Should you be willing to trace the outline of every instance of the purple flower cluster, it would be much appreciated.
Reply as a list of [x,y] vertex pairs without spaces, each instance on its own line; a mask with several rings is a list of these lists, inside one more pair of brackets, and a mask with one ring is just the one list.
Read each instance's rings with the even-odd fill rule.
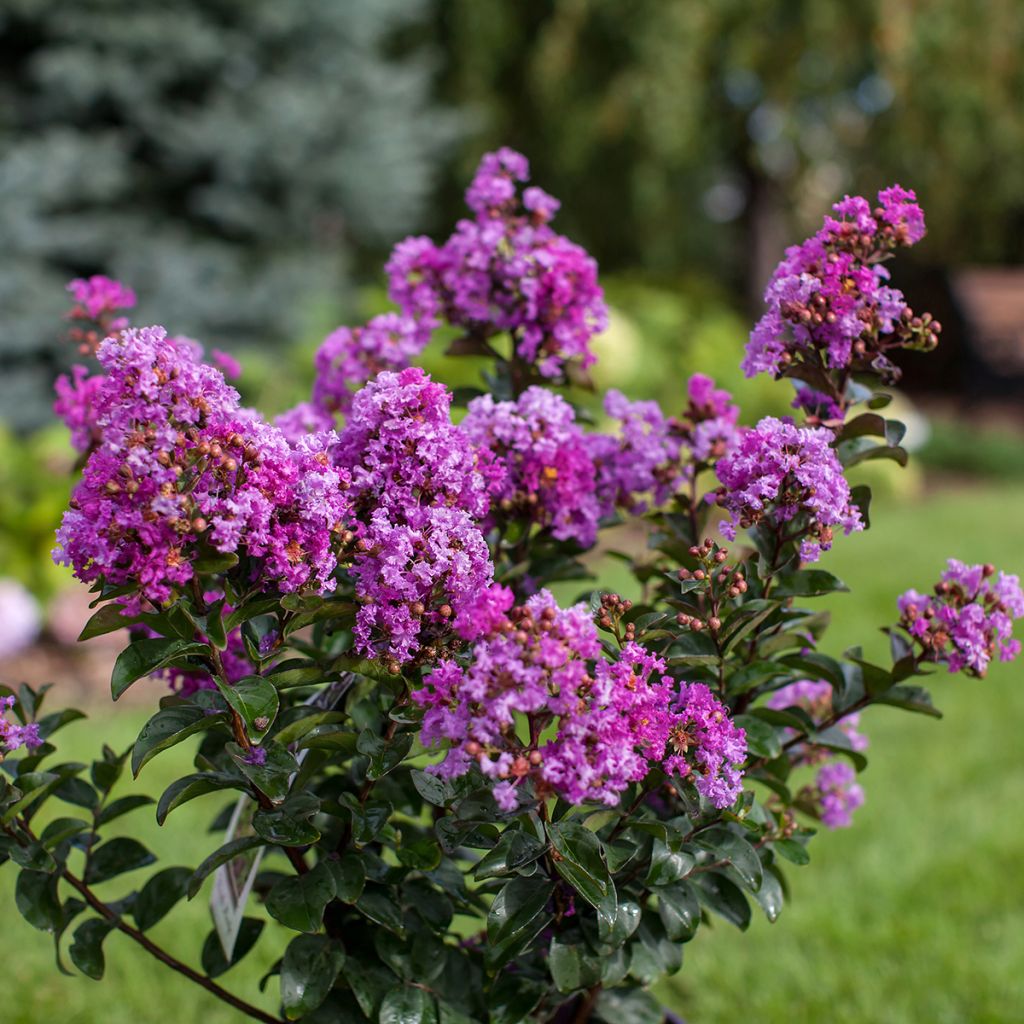
[[[810,743],[801,743],[795,751],[796,763],[820,766],[816,775],[814,795],[822,822],[829,828],[846,827],[851,824],[852,812],[864,803],[864,792],[855,782],[855,772],[848,763],[839,760],[826,748]],[[786,685],[771,695],[767,703],[768,708],[780,710],[795,707],[802,709],[820,726],[831,721],[833,713],[833,688],[828,682],[804,680]],[[839,719],[838,726],[846,735],[853,750],[862,751],[868,747],[868,738],[858,731],[860,714],[854,713]]]
[[924,236],[924,217],[913,192],[894,186],[879,193],[879,204],[873,211],[867,199],[847,196],[833,207],[836,217],[826,217],[823,227],[812,237],[789,249],[770,280],[764,299],[769,308],[752,331],[742,366],[748,377],[763,372],[779,375],[796,360],[824,369],[873,368],[888,375],[896,372],[885,353],[895,347],[934,348],[942,327],[927,314],[916,318],[900,291],[888,285],[889,274],[882,264],[897,247],[912,245]]
[[766,520],[783,533],[788,522],[795,526],[782,540],[801,540],[800,558],[811,563],[832,545],[833,527],[841,527],[846,534],[863,529],[860,513],[851,503],[851,492],[831,443],[834,435],[826,428],[798,428],[790,421],[767,416],[756,427],[741,430],[736,448],[717,463],[716,472],[722,485],[717,492],[717,501],[732,517],[722,525],[722,533],[734,540],[738,526],[745,529]]
[[480,396],[471,402],[459,430],[473,443],[493,456],[488,476],[493,521],[522,517],[549,528],[557,540],[573,539],[586,548],[594,543],[601,508],[595,489],[595,467],[583,432],[575,420],[574,410],[564,399],[542,387],[529,387],[516,401],[495,401],[491,395]]
[[461,220],[450,238],[440,247],[424,237],[407,239],[396,247],[387,265],[391,297],[403,312],[429,331],[444,321],[461,328],[472,338],[482,340],[507,331],[514,336],[517,355],[548,378],[563,378],[570,362],[585,368],[594,362],[589,341],[607,325],[607,311],[597,277],[597,264],[582,248],[552,230],[550,223],[560,203],[537,187],[527,187],[519,198],[517,185],[529,179],[527,158],[507,148],[485,155],[465,196],[474,218]]
[[42,744],[37,723],[31,723],[23,726],[10,721],[4,716],[15,706],[15,698],[12,696],[0,697],[0,762],[7,755],[24,745],[29,752]]
[[698,373],[691,376],[688,382],[688,404],[681,419],[674,422],[673,427],[690,453],[690,473],[694,472],[702,466],[710,465],[732,452],[736,445],[739,435],[738,426],[739,408],[728,391],[716,387],[713,379],[703,374]]
[[384,655],[397,665],[422,652],[430,660],[441,654],[455,624],[471,632],[475,608],[492,585],[493,572],[488,549],[477,523],[487,515],[489,504],[487,475],[491,470],[489,454],[476,449],[468,434],[451,424],[449,392],[416,367],[397,373],[384,371],[355,395],[348,421],[333,452],[334,464],[345,473],[356,541],[351,569],[360,605],[355,632],[358,648],[371,656]]
[[348,413],[352,403],[352,392],[384,370],[398,371],[408,367],[429,341],[430,331],[412,318],[394,313],[385,313],[372,318],[365,326],[352,328],[341,326],[328,335],[315,355],[316,376],[313,392],[313,405],[327,413]]
[[474,765],[496,782],[494,795],[502,809],[515,810],[524,783],[529,779],[538,798],[554,793],[575,804],[597,801],[613,807],[628,784],[642,780],[657,764],[688,777],[717,807],[729,806],[740,790],[739,766],[746,754],[745,735],[730,722],[725,708],[701,684],[684,685],[680,695],[663,661],[634,643],[626,643],[615,662],[604,661],[594,621],[582,604],[562,610],[545,590],[514,610],[474,645],[468,665],[443,660],[411,697],[425,710],[421,738],[426,745],[449,744],[446,759],[432,770],[445,777],[461,776]]
[[927,659],[947,663],[950,672],[966,671],[983,678],[992,658],[996,656],[1003,661],[1011,661],[1021,651],[1021,643],[1012,636],[1013,620],[1024,616],[1024,597],[1018,576],[995,571],[992,565],[967,565],[955,559],[949,559],[947,569],[934,589],[934,595],[928,597],[910,589],[899,598],[900,624],[921,646]]
[[194,343],[167,337],[162,327],[125,330],[104,340],[97,355],[106,373],[94,396],[94,426],[99,442],[91,453],[58,534],[57,561],[71,566],[82,581],[139,588],[126,605],[133,612],[145,601],[160,604],[193,578],[193,560],[201,547],[248,557],[252,581],[290,591],[303,587],[333,589],[336,539],[347,514],[343,475],[330,465],[327,451],[335,435],[312,436],[293,449],[280,432],[238,405],[238,396],[219,371],[200,362]]
[[128,317],[116,315],[118,311],[133,308],[136,303],[136,296],[133,290],[118,281],[102,275],[95,275],[84,279],[80,278],[72,280],[66,287],[75,302],[67,316],[73,322],[69,332],[70,339],[78,343],[80,353],[84,355],[94,353],[104,338],[129,326]]
[[655,401],[630,401],[620,392],[614,389],[605,394],[604,409],[609,417],[619,422],[617,435],[593,434],[586,437],[587,448],[596,468],[596,493],[602,516],[609,514],[620,505],[637,515],[646,511],[650,499],[661,505],[671,496],[680,477],[680,442],[673,432],[672,425]]
[[78,365],[72,367],[71,376],[60,375],[55,382],[56,399],[52,409],[70,430],[72,447],[79,452],[87,452],[98,440],[95,404],[104,380],[103,374],[90,374],[86,367]]

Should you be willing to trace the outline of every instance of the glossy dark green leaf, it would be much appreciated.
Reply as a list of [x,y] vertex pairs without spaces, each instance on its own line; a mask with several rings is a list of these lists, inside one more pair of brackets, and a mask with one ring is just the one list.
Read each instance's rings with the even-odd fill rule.
[[660,839],[655,839],[652,847],[651,860],[645,883],[650,886],[658,886],[675,883],[686,876],[694,868],[696,861],[692,855],[683,851],[674,851],[668,843]]
[[281,966],[281,999],[286,1018],[290,1020],[297,1020],[312,1012],[324,1002],[345,962],[345,955],[340,943],[323,935],[308,935],[302,934],[292,939],[285,951]]
[[41,845],[46,849],[52,849],[64,841],[89,830],[90,825],[82,819],[65,817],[55,819],[48,824],[39,837]]
[[404,935],[404,926],[401,908],[386,889],[380,886],[368,884],[355,902],[354,907],[364,916],[375,923],[399,935]]
[[531,1015],[545,994],[548,987],[518,973],[504,972],[496,977],[486,996],[486,1004],[490,1012],[490,1024],[521,1024],[530,1019]]
[[422,989],[411,985],[406,985],[394,989],[385,996],[379,1011],[379,1024],[437,1024],[437,1015],[433,997]]
[[139,621],[137,617],[123,615],[123,606],[115,602],[103,605],[89,618],[78,637],[78,641],[81,642],[119,630]]
[[756,851],[748,841],[736,833],[724,828],[712,828],[698,835],[694,842],[712,854],[718,860],[727,861],[735,869],[745,885],[754,892],[760,887],[763,874],[762,866]]
[[694,877],[697,891],[702,904],[742,930],[748,928],[751,918],[751,910],[746,898],[739,887],[724,875],[718,872],[709,872]]
[[102,979],[105,969],[105,959],[103,949],[103,942],[114,926],[110,921],[102,918],[93,918],[84,922],[75,930],[72,942],[68,950],[70,958],[77,968],[89,977],[98,980]]
[[662,1024],[666,1019],[665,1010],[651,993],[641,988],[616,988],[603,990],[598,998],[594,1014],[595,1019],[610,1024]]
[[831,573],[818,569],[801,569],[796,571],[781,573],[776,576],[772,594],[777,598],[801,597],[825,595],[831,593],[848,591],[846,584]]
[[746,735],[748,753],[753,757],[764,757],[770,759],[777,757],[782,751],[782,742],[778,732],[775,727],[759,718],[748,715],[738,715],[733,720],[735,725],[743,729]]
[[218,688],[230,707],[240,716],[245,723],[248,736],[252,741],[257,742],[268,732],[277,716],[280,704],[279,692],[268,679],[258,676],[247,676],[229,686],[222,684],[217,680]]
[[776,841],[772,844],[772,848],[781,856],[792,863],[802,866],[810,862],[810,856],[806,848],[803,844],[792,839],[782,839]]
[[47,740],[63,727],[73,722],[83,720],[87,717],[84,712],[70,707],[41,717],[36,722],[41,739]]
[[361,732],[357,741],[357,750],[368,757],[370,761],[366,774],[367,778],[374,781],[389,773],[401,763],[411,748],[413,737],[411,733],[400,734],[387,741],[370,728]]
[[264,840],[258,836],[244,836],[233,840],[223,845],[207,857],[192,874],[189,880],[187,888],[187,895],[189,900],[193,899],[200,889],[206,877],[219,867],[235,857],[265,844]]
[[491,967],[497,967],[524,950],[546,926],[552,915],[546,910],[556,885],[544,876],[517,877],[508,882],[495,896],[487,916],[488,947],[485,955]]
[[668,937],[675,941],[686,941],[696,932],[700,919],[700,905],[693,887],[688,881],[681,881],[671,885],[660,887],[657,891],[659,915]]
[[567,993],[590,987],[600,980],[600,962],[585,946],[565,944],[556,936],[549,947],[548,966],[553,980],[560,993]]
[[442,853],[440,847],[434,839],[427,836],[406,836],[403,828],[403,836],[401,844],[396,848],[396,854],[400,863],[404,866],[416,870],[427,871],[432,870],[440,864]]
[[275,804],[280,804],[286,799],[291,788],[291,778],[300,768],[296,759],[288,750],[276,743],[269,742],[262,745],[266,755],[263,764],[257,764],[238,744],[228,743],[225,748],[230,754],[235,765],[257,789],[265,795]]
[[244,917],[241,922],[230,961],[225,957],[223,948],[216,930],[211,931],[207,936],[201,952],[201,963],[204,973],[211,978],[220,976],[243,959],[253,947],[259,938],[264,928],[264,921],[254,918]]
[[266,900],[266,907],[269,914],[287,927],[297,931],[315,933],[321,926],[325,907],[335,897],[335,887],[332,874],[326,863],[321,862],[305,874],[285,878],[278,881],[271,890]]
[[874,698],[874,703],[892,706],[936,718],[942,718],[942,712],[934,707],[930,693],[923,687],[911,685],[900,684],[892,687],[880,696]]
[[176,866],[164,869],[149,878],[136,897],[132,909],[132,915],[139,930],[144,932],[159,922],[186,895],[189,882],[193,873],[191,869],[183,866]]
[[102,826],[122,816],[142,807],[151,805],[155,802],[151,797],[141,794],[130,794],[113,801],[103,807],[97,814],[97,825]]
[[549,824],[547,833],[557,856],[553,858],[556,870],[588,903],[597,908],[613,889],[612,881],[603,857],[600,841],[595,834],[578,823],[569,821]]
[[682,961],[682,946],[668,938],[659,916],[647,910],[643,915],[635,936],[629,945],[630,955],[629,973],[640,982],[648,984],[665,974],[674,972],[679,969]]
[[136,840],[129,837],[116,837],[91,850],[87,862],[84,879],[87,884],[92,885],[103,882],[122,874],[145,867],[155,862],[155,856]]
[[773,923],[777,920],[782,910],[784,899],[783,889],[779,878],[769,869],[765,870],[761,886],[753,896],[761,907],[769,921]]
[[314,844],[320,837],[320,832],[309,820],[320,809],[320,801],[311,793],[299,793],[289,797],[280,807],[256,812],[253,819],[253,829],[269,842],[284,846],[302,846]]
[[160,797],[157,806],[156,817],[158,824],[162,825],[173,810],[194,799],[212,792],[229,789],[247,790],[244,781],[236,776],[221,772],[201,772],[182,777],[171,783]]
[[165,708],[157,712],[143,727],[135,743],[132,753],[131,767],[133,775],[137,777],[143,766],[159,753],[170,748],[196,733],[225,724],[228,716],[221,714],[210,714],[203,708],[190,704],[184,704]]
[[61,906],[57,893],[57,877],[48,873],[32,870],[22,870],[18,876],[15,889],[15,900],[18,910],[28,922],[38,929],[53,933],[61,926],[62,920]]
[[523,830],[509,827],[503,834],[497,845],[483,856],[474,870],[474,877],[479,880],[511,874],[520,868],[534,861],[544,854],[545,846],[542,842]]
[[338,859],[330,858],[326,862],[334,880],[336,898],[345,903],[354,903],[362,893],[366,878],[365,868],[359,857],[351,854],[347,854]]
[[161,668],[180,663],[190,657],[201,656],[208,651],[205,645],[180,639],[149,638],[136,641],[120,653],[115,663],[111,680],[111,692],[115,702],[136,681]]

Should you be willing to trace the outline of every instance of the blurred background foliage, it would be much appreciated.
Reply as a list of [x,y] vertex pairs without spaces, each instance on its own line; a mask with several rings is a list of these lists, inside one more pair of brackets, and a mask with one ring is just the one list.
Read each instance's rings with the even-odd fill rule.
[[[557,224],[597,255],[614,315],[602,342],[595,384],[657,398],[675,412],[684,378],[699,367],[735,390],[749,420],[786,410],[785,388],[739,376],[739,355],[766,280],[785,245],[813,229],[830,202],[846,191],[872,193],[894,179],[916,188],[929,216],[929,239],[901,260],[897,278],[914,301],[946,322],[941,352],[907,368],[915,399],[962,411],[964,386],[976,392],[969,333],[948,288],[950,272],[966,264],[1012,265],[1024,260],[1024,118],[1024,6],[1017,0],[869,0],[853,5],[834,0],[529,0],[484,4],[471,0],[177,0],[5,0],[0,10],[0,417],[6,486],[0,502],[0,542],[7,571],[45,595],[57,577],[41,566],[67,487],[51,469],[59,434],[26,435],[49,422],[52,380],[76,355],[62,337],[63,285],[71,276],[100,272],[122,277],[140,294],[136,322],[157,322],[243,356],[245,399],[274,413],[308,394],[315,348],[327,330],[386,308],[380,267],[392,243],[409,232],[445,233],[462,211],[462,190],[483,150],[508,143],[529,155],[536,181],[565,201]],[[926,464],[962,473],[1024,474],[1015,419],[983,402],[981,424],[934,419],[918,436]],[[427,367],[437,366],[441,343],[427,352]]]

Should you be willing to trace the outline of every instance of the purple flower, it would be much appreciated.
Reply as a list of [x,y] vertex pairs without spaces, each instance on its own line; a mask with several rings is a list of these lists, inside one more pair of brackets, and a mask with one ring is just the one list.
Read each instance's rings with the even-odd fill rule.
[[736,449],[717,463],[716,472],[722,484],[717,493],[717,501],[732,517],[722,525],[722,533],[733,540],[738,526],[745,529],[766,520],[779,530],[790,524],[786,541],[801,540],[800,555],[805,562],[817,561],[821,551],[831,547],[834,526],[840,526],[847,534],[864,528],[859,512],[851,503],[850,489],[831,444],[833,433],[825,428],[798,428],[790,421],[767,417],[755,427],[742,430]]
[[96,418],[95,402],[104,379],[102,374],[90,375],[86,367],[78,365],[72,367],[70,379],[67,375],[60,375],[55,382],[56,399],[52,410],[61,418],[71,433],[71,444],[76,451],[86,453],[97,439],[95,422]]
[[120,310],[133,308],[136,303],[136,296],[133,290],[118,281],[102,275],[95,275],[88,278],[73,279],[67,286],[75,304],[66,316],[73,322],[69,332],[70,339],[78,343],[80,353],[84,355],[94,353],[104,338],[129,326],[128,317],[114,315]]
[[387,266],[390,298],[428,333],[443,320],[464,330],[472,339],[486,339],[503,331],[513,334],[518,357],[535,365],[542,377],[563,379],[570,363],[585,369],[594,362],[589,340],[607,326],[607,310],[597,278],[597,264],[582,248],[550,229],[549,222],[559,207],[557,201],[536,187],[526,188],[520,205],[517,185],[529,179],[527,159],[507,148],[485,155],[465,196],[474,217],[459,222],[453,235],[440,247],[425,238],[410,238],[397,245]]
[[643,514],[651,497],[656,504],[663,504],[673,492],[680,475],[680,443],[657,403],[653,401],[629,402],[622,393],[613,389],[606,394],[604,408],[608,416],[620,422],[618,435],[593,434],[586,437],[586,445],[596,469],[596,493],[602,516],[611,514],[618,505],[636,514]]
[[[729,806],[740,790],[740,765],[747,754],[744,733],[730,723],[726,709],[701,684],[681,685],[665,674],[665,663],[635,643],[627,643],[611,663],[603,658],[594,622],[583,605],[561,610],[547,591],[541,591],[475,643],[466,667],[452,660],[442,661],[411,696],[425,711],[421,736],[426,746],[448,745],[445,761],[431,770],[445,777],[461,776],[475,764],[484,775],[497,781],[495,796],[504,810],[515,809],[524,783],[530,782],[538,798],[552,792],[573,803],[600,802],[614,807],[628,784],[643,780],[656,765],[682,774],[718,806]],[[524,732],[516,727],[521,718],[528,724]]]
[[390,312],[375,317],[362,327],[340,327],[326,337],[315,357],[316,377],[313,390],[313,402],[319,408],[331,413],[347,413],[352,403],[352,388],[358,388],[384,370],[403,370],[421,352],[429,340],[430,330],[411,317]]
[[241,365],[236,358],[225,352],[214,348],[211,352],[212,365],[220,369],[226,378],[234,380],[241,376],[242,370]]
[[1020,651],[1022,644],[1012,636],[1013,620],[1024,616],[1024,596],[1017,576],[995,571],[992,565],[969,565],[950,558],[932,597],[908,589],[898,600],[901,626],[920,644],[926,659],[946,663],[950,672],[966,671],[979,677],[984,676],[993,657],[1010,662]]
[[220,552],[246,554],[252,575],[249,582],[292,591],[304,587],[332,590],[336,540],[347,514],[343,474],[331,466],[327,453],[335,438],[334,433],[308,437],[292,448],[281,432],[239,406],[237,393],[217,370],[198,361],[196,346],[186,340],[169,338],[161,327],[126,330],[105,340],[97,354],[107,374],[97,389],[94,402],[97,445],[90,455],[58,534],[57,561],[70,565],[82,581],[137,586],[126,607],[133,613],[145,602],[162,603],[193,578],[192,563],[202,543]]
[[274,421],[275,427],[281,431],[288,443],[294,445],[308,435],[330,430],[334,427],[334,416],[310,402],[302,402],[277,416]]
[[489,452],[494,459],[488,470],[492,514],[488,522],[523,516],[549,529],[557,540],[574,539],[584,548],[594,544],[601,508],[595,489],[595,468],[584,433],[576,423],[573,409],[562,397],[536,385],[527,389],[516,401],[497,402],[488,394],[472,400],[459,430],[475,445]]
[[34,723],[20,725],[7,720],[5,716],[15,705],[15,698],[12,696],[0,697],[0,761],[6,755],[11,753],[24,745],[28,751],[34,750],[41,745],[42,740],[39,734],[39,726]]
[[688,382],[688,405],[681,420],[673,424],[675,432],[689,450],[691,465],[687,467],[687,472],[692,475],[702,465],[710,465],[735,449],[739,434],[737,423],[740,411],[727,390],[716,388],[712,378],[700,373],[691,376]]
[[880,206],[873,212],[865,198],[848,196],[833,206],[837,217],[826,217],[822,228],[808,240],[789,248],[770,280],[764,297],[768,308],[752,332],[742,366],[748,377],[764,371],[778,376],[797,359],[817,369],[871,368],[892,377],[898,373],[886,355],[887,348],[898,347],[933,348],[942,327],[929,316],[915,317],[899,291],[886,285],[889,275],[881,263],[895,248],[914,244],[924,236],[924,218],[913,193],[895,186],[878,194]]
[[851,826],[853,812],[864,804],[864,793],[862,787],[855,782],[856,775],[853,768],[845,762],[837,761],[825,765],[819,769],[816,779],[816,786],[821,822],[831,829]]

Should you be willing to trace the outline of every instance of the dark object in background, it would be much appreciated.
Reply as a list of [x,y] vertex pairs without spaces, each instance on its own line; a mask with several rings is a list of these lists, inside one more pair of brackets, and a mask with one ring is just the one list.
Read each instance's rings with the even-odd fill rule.
[[53,376],[72,356],[60,339],[66,280],[100,271],[122,277],[139,292],[136,323],[157,322],[215,345],[272,344],[301,332],[312,309],[342,293],[361,249],[385,248],[400,234],[419,228],[440,156],[458,134],[458,118],[430,100],[435,61],[418,37],[432,0],[292,0],[182,0],[170,5],[126,0],[9,0],[0,11],[0,415],[22,429],[48,420]]

